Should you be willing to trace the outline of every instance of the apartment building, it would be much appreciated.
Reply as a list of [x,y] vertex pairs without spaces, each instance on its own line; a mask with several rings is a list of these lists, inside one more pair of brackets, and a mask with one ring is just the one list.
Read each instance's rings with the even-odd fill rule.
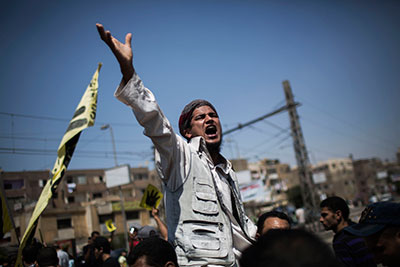
[[312,167],[313,179],[315,187],[316,193],[320,196],[321,200],[329,196],[333,196],[334,195],[339,196],[349,201],[353,201],[355,199],[357,192],[356,180],[355,179],[352,159],[348,158],[341,158],[337,159],[332,159],[325,161],[319,163]]
[[[35,237],[47,243],[67,243],[79,251],[86,243],[92,231],[98,231],[103,235],[110,235],[104,222],[111,219],[117,228],[115,235],[123,236],[124,232],[123,217],[121,211],[121,193],[124,200],[124,205],[127,224],[127,228],[134,223],[145,225],[156,225],[154,220],[150,218],[149,212],[139,206],[142,197],[147,185],[151,184],[161,189],[161,184],[155,172],[145,167],[139,168],[130,168],[130,174],[131,182],[118,188],[107,188],[105,178],[105,169],[68,170],[56,191],[40,218]],[[50,176],[50,171],[1,172],[1,176],[8,201],[17,228],[8,238],[10,244],[17,244],[17,235],[20,240],[28,224],[34,208],[43,188]]]

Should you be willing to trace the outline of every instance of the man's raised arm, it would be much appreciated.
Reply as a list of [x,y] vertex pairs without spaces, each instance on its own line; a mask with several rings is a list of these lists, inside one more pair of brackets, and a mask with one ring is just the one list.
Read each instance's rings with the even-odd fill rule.
[[125,84],[130,80],[135,72],[132,61],[133,60],[132,45],[131,47],[132,34],[128,33],[125,38],[125,44],[122,43],[111,35],[110,31],[104,29],[102,24],[97,23],[96,26],[98,31],[101,38],[109,47],[115,56],[120,66],[121,71]]

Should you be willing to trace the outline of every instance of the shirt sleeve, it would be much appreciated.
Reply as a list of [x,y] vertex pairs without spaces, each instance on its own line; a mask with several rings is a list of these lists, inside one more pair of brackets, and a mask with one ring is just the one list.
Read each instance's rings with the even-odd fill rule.
[[140,125],[144,127],[144,135],[148,136],[152,141],[156,149],[155,160],[155,165],[160,177],[169,189],[173,191],[180,187],[182,184],[187,172],[189,159],[190,155],[188,145],[182,137],[176,135],[169,122],[161,110],[152,92],[144,86],[139,76],[135,73],[131,79],[126,85],[122,82],[114,93],[115,97],[122,102],[132,108],[135,116]]

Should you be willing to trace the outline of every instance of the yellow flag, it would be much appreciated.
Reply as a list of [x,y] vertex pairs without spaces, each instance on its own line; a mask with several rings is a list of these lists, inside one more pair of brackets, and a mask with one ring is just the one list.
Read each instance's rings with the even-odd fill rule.
[[156,187],[150,184],[147,187],[141,200],[140,206],[149,210],[152,210],[153,206],[155,208],[158,208],[159,205],[163,196],[163,193]]
[[17,261],[15,266],[22,266],[22,262],[21,258],[22,254],[22,249],[28,244],[29,244],[34,236],[39,217],[47,206],[49,201],[56,190],[68,166],[71,159],[82,130],[90,126],[93,126],[95,121],[97,106],[98,78],[101,66],[100,62],[92,78],[92,79],[80,101],[59,146],[57,159],[52,170],[51,176],[43,189],[30,219],[28,226],[24,234],[19,247]]
[[108,219],[110,220],[105,221],[105,226],[106,224],[107,229],[110,233],[116,230],[116,228],[112,221],[112,219]]
[[0,238],[3,238],[4,234],[8,232],[12,229],[13,229],[13,224],[11,216],[7,205],[6,198],[5,194],[3,190],[3,185],[4,184],[0,183],[1,188],[0,189],[0,213],[2,217],[0,219]]

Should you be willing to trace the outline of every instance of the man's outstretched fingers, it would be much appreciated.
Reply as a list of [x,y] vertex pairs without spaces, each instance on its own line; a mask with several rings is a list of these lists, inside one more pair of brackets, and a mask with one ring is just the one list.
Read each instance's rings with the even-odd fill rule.
[[102,40],[105,40],[105,31],[103,25],[99,23],[96,23],[96,26],[100,36]]
[[125,38],[125,44],[129,46],[129,47],[133,47],[131,46],[132,34],[130,33],[128,33]]

